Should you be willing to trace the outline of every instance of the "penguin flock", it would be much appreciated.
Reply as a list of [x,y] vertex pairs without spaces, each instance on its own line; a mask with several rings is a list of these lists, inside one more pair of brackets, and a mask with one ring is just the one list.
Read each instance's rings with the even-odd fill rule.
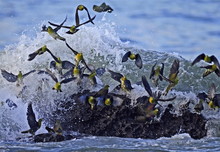
[[[74,54],[74,63],[66,60],[63,60],[59,57],[55,56],[49,48],[45,45],[27,56],[29,61],[37,60],[38,56],[48,53],[51,55],[52,60],[49,65],[50,69],[47,68],[43,70],[32,70],[24,74],[20,70],[17,75],[9,72],[1,68],[1,75],[9,82],[16,82],[16,86],[22,85],[24,78],[32,73],[37,72],[37,74],[47,74],[54,82],[52,89],[62,93],[62,85],[73,81],[77,82],[77,86],[83,87],[81,81],[85,78],[89,79],[94,88],[97,84],[97,76],[102,76],[105,71],[109,73],[111,78],[119,83],[112,92],[109,89],[109,85],[105,84],[103,88],[95,92],[87,92],[76,99],[78,102],[89,105],[91,110],[95,111],[97,106],[116,106],[121,105],[117,102],[123,102],[123,99],[119,99],[116,95],[119,91],[123,92],[127,97],[133,89],[131,81],[124,75],[109,69],[101,68],[96,69],[87,64],[86,60],[83,55],[84,54],[75,50],[69,45],[64,37],[58,34],[58,32],[61,28],[68,29],[67,34],[73,34],[79,31],[81,26],[89,23],[94,24],[94,20],[96,16],[91,17],[88,9],[83,5],[78,5],[75,12],[75,23],[71,26],[66,26],[64,25],[68,17],[66,17],[61,24],[56,24],[49,21],[50,26],[43,25],[41,31],[46,32],[54,39],[64,41],[67,47]],[[141,83],[148,94],[137,98],[136,103],[143,115],[142,115],[136,119],[140,121],[145,121],[149,119],[152,119],[158,115],[161,109],[157,106],[161,106],[157,101],[163,102],[172,101],[177,97],[175,96],[167,98],[167,94],[179,83],[178,73],[179,75],[180,61],[175,58],[170,68],[169,76],[164,76],[164,71],[165,67],[164,63],[155,63],[152,67],[149,78],[156,87],[159,85],[159,82],[164,80],[168,83],[164,91],[156,90],[158,91],[152,91],[151,87],[148,82],[146,76],[142,76]],[[199,102],[195,107],[195,111],[200,112],[204,109],[203,104],[204,102],[208,104],[210,108],[220,108],[220,94],[216,94],[216,88],[215,84],[212,84],[208,93],[202,92],[197,95]],[[218,59],[214,55],[210,56],[203,54],[201,54],[192,62],[191,67],[203,60],[210,65],[199,67],[205,69],[203,75],[203,79],[214,72],[220,78],[220,67]],[[22,133],[29,133],[33,135],[41,126],[43,120],[42,118],[37,121],[32,107],[32,103],[29,103],[27,109],[27,119],[30,129],[26,131],[22,131]],[[134,60],[134,64],[141,70],[143,67],[143,62],[140,54],[135,54],[129,51],[122,56],[122,63],[131,61],[128,60]],[[62,128],[60,120],[56,120],[53,128],[46,127],[46,129],[49,133],[62,134]],[[114,10],[109,6],[104,3],[99,6],[94,5],[93,10],[97,12],[105,12],[110,13]],[[86,11],[88,17],[87,21],[80,23],[79,11],[85,11]],[[60,78],[57,78],[51,69],[54,69],[59,74]],[[67,72],[63,73],[65,69]]]

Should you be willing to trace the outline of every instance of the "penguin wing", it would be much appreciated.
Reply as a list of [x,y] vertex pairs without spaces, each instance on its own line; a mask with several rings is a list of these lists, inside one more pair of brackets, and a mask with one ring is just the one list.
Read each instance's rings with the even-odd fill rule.
[[85,67],[91,72],[93,72],[89,67],[85,61],[83,57],[82,61],[82,65],[83,63]]
[[48,22],[49,24],[53,26],[65,28],[70,29],[72,27],[70,26],[61,26],[57,24],[53,23],[49,21]]
[[148,92],[149,96],[153,96],[153,94],[149,84],[145,76],[142,76],[142,82],[146,91]]
[[15,82],[17,79],[17,75],[15,75],[6,71],[6,70],[1,69],[1,73],[4,78],[8,81],[11,82]]
[[215,72],[218,77],[220,77],[220,70],[218,69],[216,69]]
[[131,86],[131,82],[129,80],[125,80],[125,85],[126,89],[130,91],[131,90],[134,88]]
[[213,99],[215,105],[219,107],[220,107],[220,94],[216,94]]
[[100,7],[104,8],[103,9],[103,12],[106,12],[111,13],[113,10],[110,6],[105,4],[106,3],[102,3]]
[[131,54],[131,51],[128,51],[127,54],[126,52],[122,58],[122,62],[126,62]]
[[136,54],[136,56],[135,63],[138,68],[141,69],[143,65],[141,57],[139,54]]
[[63,61],[62,64],[62,68],[65,69],[71,69],[75,67],[76,66],[72,63],[68,61]]
[[212,69],[212,65],[209,65],[205,66],[200,66],[200,68],[211,69]]
[[63,25],[66,21],[67,19],[67,15],[66,17],[62,23],[53,30],[56,32],[63,26]]
[[77,27],[80,23],[79,19],[78,10],[79,10],[77,6],[75,13],[75,23]]
[[112,71],[108,69],[108,71],[111,75],[111,78],[119,82],[120,83],[121,83],[120,79],[124,76],[123,75],[119,73]]
[[89,19],[92,24],[94,24],[94,23],[89,13],[88,9],[84,6],[84,8],[86,11]]
[[203,53],[199,55],[194,59],[194,60],[191,65],[192,66],[202,60],[204,60],[205,56],[205,54]]
[[66,44],[69,49],[76,55],[78,54],[78,52],[71,48],[67,42],[65,41]]
[[71,69],[64,74],[63,77],[64,78],[73,77],[73,68]]
[[36,128],[38,126],[38,122],[36,120],[35,113],[33,111],[32,107],[32,103],[29,103],[27,110],[27,117],[28,123],[31,129]]
[[75,26],[76,28],[81,26],[90,22],[94,24],[93,21],[95,19],[96,15],[92,18],[91,18],[88,20],[80,24]]
[[152,67],[151,69],[150,78],[151,79],[155,74],[155,67],[157,63],[155,63]]
[[30,61],[34,59],[38,54],[38,51],[36,51],[28,55],[28,61]]
[[54,74],[48,69],[45,70],[47,71],[41,70],[37,73],[40,74],[46,74],[50,76],[57,84],[58,80]]
[[93,5],[93,10],[100,13],[101,12],[103,12],[103,8],[99,6],[95,5]]
[[214,97],[216,92],[216,87],[214,83],[212,83],[208,92],[208,97],[211,101]]
[[162,63],[162,67],[161,68],[159,78],[161,82],[163,79],[162,75],[163,76],[164,67],[164,63]]
[[197,96],[200,100],[204,100],[205,102],[206,98],[208,98],[208,95],[204,92],[200,93],[199,92]]
[[158,99],[158,101],[166,102],[167,101],[171,101],[175,99],[176,97],[175,95],[174,97],[166,99]]
[[55,61],[51,61],[50,64],[50,68],[55,69],[56,69],[56,62]]
[[29,72],[24,74],[23,77],[25,77],[30,74],[36,71],[37,70],[33,70],[29,71]]
[[220,69],[220,65],[218,59],[213,55],[209,58],[211,58],[211,62],[212,60],[216,66],[217,64],[218,69]]
[[62,84],[63,83],[67,83],[72,81],[76,79],[74,76],[73,78],[69,78],[65,79],[60,82]]
[[173,81],[174,80],[176,79],[177,75],[179,72],[179,60],[174,60],[174,61],[170,69],[169,80]]
[[48,51],[53,58],[57,63],[61,63],[60,62],[56,56],[50,51]]

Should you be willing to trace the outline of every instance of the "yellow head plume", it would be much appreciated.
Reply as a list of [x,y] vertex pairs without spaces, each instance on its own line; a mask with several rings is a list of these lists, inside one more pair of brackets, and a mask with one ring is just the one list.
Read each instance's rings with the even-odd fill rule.
[[106,98],[108,99],[105,99],[105,105],[110,106],[112,104],[112,100],[110,98]]
[[91,107],[91,110],[93,110],[95,106],[95,98],[93,96],[89,96],[88,101]]
[[61,86],[60,82],[57,82],[52,89],[54,90],[54,89],[58,91],[61,91]]
[[136,58],[136,55],[132,53],[131,54],[129,57],[132,61],[133,60]]
[[152,105],[155,101],[155,99],[153,97],[149,97],[149,101]]
[[85,8],[83,5],[80,5],[76,8],[81,11]]

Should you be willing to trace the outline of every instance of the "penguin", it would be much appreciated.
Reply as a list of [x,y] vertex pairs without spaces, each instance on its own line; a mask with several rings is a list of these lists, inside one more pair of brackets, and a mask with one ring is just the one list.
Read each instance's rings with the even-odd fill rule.
[[136,112],[138,112],[138,116],[135,117],[136,120],[140,122],[144,122],[152,120],[154,117],[159,115],[160,111],[157,107],[156,109],[156,103],[152,103],[148,102],[149,98],[150,97],[144,96],[143,97],[139,97],[137,100],[136,106],[138,111]]
[[36,71],[37,70],[32,70],[24,74],[23,75],[21,71],[19,71],[18,75],[16,75],[12,73],[10,73],[3,69],[1,69],[1,73],[2,75],[7,81],[12,82],[16,82],[17,81],[16,87],[17,86],[21,86],[19,85],[23,84],[23,78]]
[[191,65],[192,67],[194,65],[202,60],[203,60],[208,63],[212,63],[213,62],[218,68],[219,69],[220,69],[220,65],[218,59],[213,55],[209,56],[204,54],[203,52],[202,54],[198,55],[193,61]]
[[94,110],[95,106],[96,106],[97,102],[95,98],[92,94],[88,93],[86,93],[84,94],[77,98],[79,99],[77,99],[80,103],[85,104],[89,104],[90,105],[90,109],[93,110]]
[[55,40],[58,39],[63,41],[67,40],[66,39],[62,37],[57,33],[66,21],[67,20],[67,16],[65,19],[60,25],[53,29],[51,26],[46,27],[46,25],[43,25],[42,28],[41,32],[48,32],[50,36],[52,36]]
[[169,84],[166,88],[164,92],[164,95],[167,95],[168,93],[172,88],[178,84],[179,78],[178,80],[179,66],[179,60],[175,59],[172,64],[171,68],[170,69],[169,77],[167,78],[161,75],[165,80],[169,82]]
[[114,80],[119,82],[121,84],[115,88],[120,88],[124,91],[128,93],[134,88],[131,86],[131,84],[130,79],[129,81],[126,77],[119,73],[112,71],[108,69],[108,71],[110,74],[112,79],[114,79]]
[[122,62],[126,62],[128,59],[129,57],[131,60],[135,60],[135,63],[138,68],[141,69],[143,65],[141,57],[139,54],[134,54],[130,52],[132,51],[128,51],[127,54],[126,52],[122,58]]
[[[83,23],[70,26],[63,26],[63,25],[60,27],[68,29],[70,29],[65,33],[69,34],[73,34],[79,31],[78,27],[79,28],[81,26],[93,21],[94,20],[96,16],[94,16],[94,17],[90,19],[87,21],[83,22]],[[50,22],[48,22],[49,24],[53,26],[59,27],[61,26],[60,25]]]
[[37,73],[40,74],[47,74],[48,75],[56,82],[52,89],[57,91],[58,92],[62,92],[61,88],[61,84],[63,83],[65,83],[63,84],[68,83],[76,79],[75,77],[65,79],[59,82],[56,76],[48,69],[46,69],[46,71],[41,70]]
[[30,103],[28,104],[27,113],[27,119],[30,129],[25,131],[20,132],[23,133],[29,133],[33,135],[35,135],[35,132],[39,129],[40,129],[43,119],[42,118],[37,121],[36,120],[35,114],[32,107],[32,103]]
[[218,109],[220,106],[220,94],[216,94],[216,87],[214,83],[212,83],[209,90],[207,95],[208,99],[208,104],[210,108],[214,109]]
[[74,53],[75,57],[74,56],[76,66],[80,64],[78,63],[82,62],[83,65],[91,72],[93,72],[87,64],[84,59],[83,54],[76,51],[72,48],[70,46],[67,42],[65,42],[67,47]]
[[34,52],[28,55],[28,61],[32,61],[37,55],[41,55],[47,51],[50,51],[45,44],[44,46],[40,48]]
[[[145,76],[142,76],[142,81],[143,85],[149,96],[150,97],[147,97],[147,101],[152,104],[156,103],[157,105],[158,101],[166,102],[167,101],[171,101],[175,99],[177,97],[175,96],[171,98],[165,99],[160,98],[162,94],[160,93],[162,92],[152,92],[151,88]],[[145,100],[146,98],[146,97],[144,98]]]
[[54,55],[53,54],[51,51],[48,51],[54,60],[55,61],[51,61],[50,64],[50,68],[52,68],[57,69],[60,74],[62,75],[62,69],[70,69],[74,68],[75,65],[72,63],[68,61],[63,61],[58,57],[57,57]]
[[163,79],[163,78],[162,75],[163,77],[164,64],[163,62],[161,67],[159,66],[158,65],[155,70],[155,67],[157,63],[155,63],[152,68],[151,70],[150,77],[150,78],[157,88],[158,84],[159,79],[161,82]]
[[108,5],[107,6],[105,2],[103,3],[99,6],[95,5],[93,5],[93,10],[100,13],[101,12],[105,12],[110,13],[114,10]]
[[54,133],[58,135],[62,135],[63,130],[61,124],[60,120],[56,120],[54,125],[53,128],[45,127],[45,128],[48,132],[49,133]]
[[204,92],[198,94],[197,97],[198,97],[200,101],[199,100],[199,104],[202,104],[204,101],[208,103],[208,105],[211,109],[215,109],[220,107],[220,94],[216,94],[216,87],[214,83],[212,83],[209,89],[208,94]]
[[75,16],[76,25],[79,25],[80,23],[79,18],[78,11],[81,11],[86,10],[88,17],[91,23],[94,24],[94,23],[91,17],[87,8],[83,5],[78,5],[76,9]]
[[206,69],[202,76],[203,76],[203,78],[209,75],[214,72],[215,72],[215,73],[219,78],[220,76],[220,72],[219,67],[215,64],[211,65],[205,66],[200,66],[200,68],[205,68]]

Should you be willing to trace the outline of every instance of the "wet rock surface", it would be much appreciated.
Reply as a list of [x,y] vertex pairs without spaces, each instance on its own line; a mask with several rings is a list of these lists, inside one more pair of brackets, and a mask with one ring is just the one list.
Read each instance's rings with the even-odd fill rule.
[[207,121],[202,115],[185,110],[181,115],[177,115],[172,113],[169,108],[165,109],[161,115],[159,120],[155,120],[151,118],[147,119],[143,121],[139,121],[137,118],[140,114],[137,106],[130,106],[130,99],[126,97],[121,95],[120,98],[123,98],[124,102],[121,106],[97,106],[92,110],[88,103],[82,103],[77,101],[78,97],[83,94],[78,94],[72,95],[69,101],[62,102],[58,105],[61,107],[54,111],[54,115],[59,115],[62,119],[62,126],[64,131],[74,131],[85,134],[89,135],[100,136],[111,136],[135,138],[156,139],[162,137],[170,137],[176,134],[183,133],[188,133],[192,138],[196,139],[200,139],[206,136],[207,132],[205,125]]

